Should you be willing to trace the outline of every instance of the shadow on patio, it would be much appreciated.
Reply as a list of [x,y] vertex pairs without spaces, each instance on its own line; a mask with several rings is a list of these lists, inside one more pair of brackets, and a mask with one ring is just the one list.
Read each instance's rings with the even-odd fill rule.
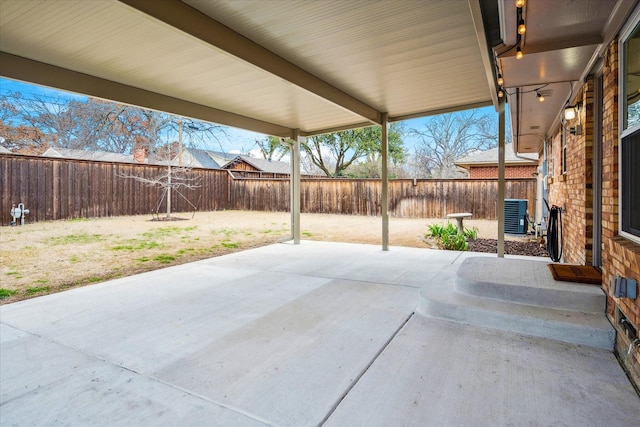
[[[566,328],[553,326],[564,322],[550,315],[573,301],[560,293],[564,284],[552,289],[539,272],[547,271],[545,259],[530,260],[515,257],[505,260],[479,254],[395,247],[385,253],[377,246],[303,241],[301,245],[278,244],[129,277],[0,307],[2,356],[0,360],[2,425],[320,425],[352,426],[431,425],[633,425],[640,417],[640,400],[611,351],[613,330],[607,328],[604,312],[586,321],[573,305],[564,315]],[[489,298],[473,296],[479,283],[499,282],[498,277],[508,277],[512,285],[535,281],[535,292],[491,288]],[[556,292],[542,308],[534,296]],[[590,289],[587,304],[600,304]],[[456,281],[462,271],[468,277]],[[542,337],[550,331],[554,339]]]

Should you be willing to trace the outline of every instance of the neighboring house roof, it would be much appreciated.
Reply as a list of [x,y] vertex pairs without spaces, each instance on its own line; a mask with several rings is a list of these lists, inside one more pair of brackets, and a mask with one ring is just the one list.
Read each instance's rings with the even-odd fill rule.
[[[459,159],[454,162],[455,165],[462,167],[466,169],[476,166],[496,166],[498,163],[498,147],[492,149],[472,154]],[[516,154],[513,149],[512,144],[505,144],[505,165],[537,165],[538,161],[538,155],[529,153],[525,154]]]
[[256,158],[244,155],[240,155],[235,158],[224,166],[224,169],[233,169],[235,164],[243,161],[261,171],[264,172],[280,174],[290,174],[290,164],[282,161],[269,160],[260,158]]
[[233,154],[229,154],[201,149],[191,148],[187,148],[183,150],[182,161],[183,166],[207,168],[212,169],[220,169],[237,156]]
[[136,163],[132,155],[127,155],[119,153],[100,151],[89,151],[77,149],[56,148],[52,147],[43,152],[42,156],[47,157],[66,158],[83,160],[106,161],[113,162],[132,163]]

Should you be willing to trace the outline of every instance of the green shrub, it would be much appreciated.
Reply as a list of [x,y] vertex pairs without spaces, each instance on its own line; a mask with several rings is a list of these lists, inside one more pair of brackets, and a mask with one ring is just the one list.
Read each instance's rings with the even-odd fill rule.
[[427,236],[435,238],[439,248],[450,250],[456,250],[463,251],[468,250],[468,246],[467,239],[476,239],[478,230],[475,226],[473,229],[464,229],[462,233],[458,231],[457,226],[449,222],[448,221],[446,226],[438,224],[433,224],[428,226],[428,231]]
[[477,227],[474,227],[471,229],[464,228],[464,234],[467,239],[476,240],[478,231]]

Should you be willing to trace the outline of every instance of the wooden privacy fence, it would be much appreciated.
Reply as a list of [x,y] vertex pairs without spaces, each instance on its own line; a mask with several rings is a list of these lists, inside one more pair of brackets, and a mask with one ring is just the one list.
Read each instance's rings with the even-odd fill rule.
[[[0,210],[3,225],[9,225],[11,204],[23,203],[30,212],[26,219],[26,223],[49,220],[144,214],[153,214],[161,200],[163,189],[149,186],[139,180],[122,178],[125,176],[137,176],[148,179],[153,179],[166,172],[166,167],[161,166],[50,158],[2,154],[0,158],[0,175],[1,179]],[[480,179],[422,180],[400,179],[389,182],[390,216],[398,217],[444,218],[450,212],[472,212],[475,219],[497,219],[497,180]],[[189,190],[172,191],[172,212],[192,212],[191,202],[197,206],[199,211],[226,210],[289,211],[290,197],[288,179],[235,179],[227,170],[191,169],[188,174],[200,187]],[[380,180],[315,178],[301,180],[301,212],[375,216],[381,213],[381,184]],[[527,199],[532,217],[535,204],[536,179],[506,179],[506,198]],[[159,209],[161,214],[167,209],[162,202]]]

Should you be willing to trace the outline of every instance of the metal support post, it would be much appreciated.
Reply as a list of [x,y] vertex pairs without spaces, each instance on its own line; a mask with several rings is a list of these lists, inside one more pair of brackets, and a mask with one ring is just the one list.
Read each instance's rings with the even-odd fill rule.
[[382,184],[381,205],[382,227],[382,247],[383,251],[389,251],[389,215],[388,210],[389,206],[388,193],[389,182],[388,171],[388,132],[389,128],[388,119],[388,113],[381,113],[381,127],[382,125],[381,140],[382,168],[381,172]]
[[499,139],[498,144],[499,148],[498,169],[498,190],[497,211],[498,223],[497,256],[503,258],[504,256],[504,225],[505,213],[504,209],[505,205],[505,106],[504,102],[499,102],[498,112],[499,116]]
[[293,131],[291,150],[291,175],[290,179],[291,205],[291,231],[294,244],[300,244],[300,202],[301,198],[300,177],[300,142],[301,138],[299,130],[297,129]]

